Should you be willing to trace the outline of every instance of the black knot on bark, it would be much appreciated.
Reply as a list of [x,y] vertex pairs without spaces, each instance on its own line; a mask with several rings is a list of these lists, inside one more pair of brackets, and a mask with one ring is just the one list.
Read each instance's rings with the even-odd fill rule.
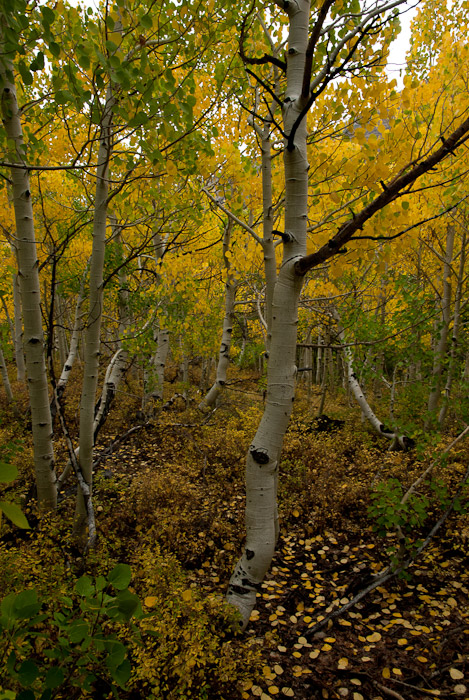
[[269,455],[267,450],[263,448],[256,448],[255,446],[251,445],[250,449],[250,453],[255,462],[261,465],[269,463]]
[[247,548],[245,552],[247,560],[251,560],[255,555],[254,551],[248,549]]

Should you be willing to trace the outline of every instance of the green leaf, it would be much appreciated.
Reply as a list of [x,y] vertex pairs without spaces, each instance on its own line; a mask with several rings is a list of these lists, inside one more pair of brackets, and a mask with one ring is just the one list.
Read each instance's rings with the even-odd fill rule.
[[18,474],[18,470],[14,465],[2,462],[0,462],[0,481],[2,482],[9,483],[16,479]]
[[125,687],[130,677],[131,673],[131,665],[128,659],[125,659],[115,670],[114,668],[112,675],[114,680],[121,688]]
[[146,14],[140,18],[140,22],[142,26],[146,29],[151,29],[152,27],[152,20],[150,16],[151,15]]
[[142,111],[139,111],[129,122],[129,126],[132,127],[139,126],[144,124],[148,121],[148,117],[146,113]]
[[50,42],[49,43],[49,49],[53,56],[57,58],[60,56],[61,50],[60,46],[57,42],[52,41]]
[[132,577],[131,570],[130,566],[126,564],[118,564],[113,568],[108,577],[108,581],[118,590],[122,590],[128,587]]
[[48,670],[44,681],[45,687],[51,689],[56,688],[62,684],[64,680],[64,673],[61,667],[55,666],[51,666]]
[[67,631],[69,639],[73,643],[78,643],[85,639],[89,637],[89,627],[87,622],[81,619],[79,619],[71,624]]
[[21,76],[22,80],[25,85],[31,85],[33,82],[33,75],[24,63],[23,61],[20,61],[18,65],[18,69]]
[[16,697],[16,700],[35,700],[35,696],[34,692],[28,689],[29,690],[24,690],[19,693]]
[[30,529],[30,526],[28,522],[26,517],[18,506],[9,502],[4,501],[0,501],[0,510],[18,527],[24,529]]
[[106,47],[110,53],[114,53],[117,51],[118,47],[113,41],[109,40],[107,40],[106,43]]
[[58,104],[64,105],[71,101],[72,97],[72,96],[68,91],[64,90],[58,90],[55,95],[55,99]]
[[55,12],[50,8],[46,6],[42,6],[41,9],[41,14],[42,12],[44,22],[45,22],[50,25],[55,21]]
[[126,647],[118,640],[112,639],[108,639],[104,641],[104,648],[108,651],[108,655],[106,659],[106,664],[109,669],[113,669],[117,667],[122,663],[125,658],[126,654]]
[[18,677],[21,684],[27,686],[31,685],[36,679],[39,673],[38,667],[36,665],[33,661],[28,659],[22,663],[18,673]]
[[75,584],[75,589],[78,594],[84,596],[89,596],[94,594],[95,588],[90,577],[86,575],[84,575],[77,580]]
[[37,592],[35,589],[28,589],[16,595],[13,603],[13,607],[12,611],[14,616],[18,619],[25,619],[30,618],[40,610],[42,604],[38,601]]
[[98,576],[96,579],[95,583],[96,587],[96,591],[99,592],[103,590],[106,587],[107,583],[106,579],[102,576]]

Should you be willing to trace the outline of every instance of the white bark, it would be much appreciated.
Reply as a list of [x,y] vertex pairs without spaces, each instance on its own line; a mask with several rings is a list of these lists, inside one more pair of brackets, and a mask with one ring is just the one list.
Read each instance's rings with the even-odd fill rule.
[[[32,202],[28,169],[12,168],[10,176],[16,225],[15,246],[17,253],[19,281],[21,294],[24,326],[24,334],[23,338],[27,378],[31,409],[34,461],[38,503],[41,509],[56,508],[56,478],[54,466],[54,454],[52,438],[52,426],[44,350],[44,338],[42,324],[41,301]],[[9,79],[13,74],[13,66],[7,57],[3,55],[0,70],[3,81],[3,91],[1,107],[4,127],[7,135],[13,145],[16,164],[26,165],[24,156],[25,152],[19,108],[17,102],[15,84]]]
[[84,315],[82,309],[84,301],[84,285],[85,277],[88,266],[82,278],[79,291],[75,309],[74,323],[71,336],[68,355],[64,363],[60,377],[57,383],[57,396],[60,399],[64,391],[78,354],[78,346],[82,328]]
[[225,310],[222,334],[215,381],[205,396],[199,404],[199,410],[206,410],[211,408],[215,403],[218,397],[225,387],[227,379],[227,372],[229,364],[232,337],[235,301],[236,293],[238,286],[238,281],[231,271],[231,265],[229,255],[231,234],[233,227],[233,221],[229,218],[225,228],[223,240],[223,251],[224,265],[226,273],[225,294]]
[[[26,380],[26,373],[25,360],[23,348],[23,326],[22,321],[21,298],[18,274],[13,274],[13,293],[14,315],[14,335],[15,358],[17,370],[17,380],[23,382]],[[13,247],[16,259],[17,257],[16,248]]]
[[[108,87],[101,126],[96,177],[95,204],[93,226],[93,239],[90,269],[89,292],[89,304],[84,337],[84,373],[80,409],[79,445],[80,445],[79,464],[82,474],[91,494],[94,438],[94,411],[98,378],[100,351],[100,335],[103,300],[103,274],[109,187],[109,164],[112,148],[112,112],[115,102],[111,87]],[[74,532],[78,540],[84,540],[87,517],[86,502],[81,487],[77,495],[76,512]]]
[[[117,349],[107,368],[103,385],[103,389],[95,411],[93,431],[93,442],[96,443],[97,436],[108,415],[119,386],[126,373],[128,358],[128,352],[122,344],[130,321],[129,306],[128,300],[129,296],[127,284],[127,274],[124,264],[118,271],[119,286],[118,295],[118,311],[119,315]],[[118,225],[115,217],[112,214],[109,218],[113,231],[113,244],[120,248],[122,254],[122,247],[121,229]]]
[[9,378],[8,373],[7,367],[2,348],[0,347],[0,370],[4,387],[6,394],[8,403],[13,403],[13,395]]
[[320,333],[318,333],[317,344],[318,344],[316,362],[316,373],[315,384],[320,386],[321,382],[322,358],[323,348],[322,350],[323,341],[322,337]]
[[[247,456],[246,469],[246,540],[245,549],[233,572],[226,599],[239,609],[245,627],[256,600],[256,593],[271,563],[278,535],[277,489],[278,465],[283,439],[291,414],[294,397],[296,370],[295,366],[298,304],[303,278],[295,273],[295,262],[306,254],[307,201],[308,185],[307,173],[306,120],[302,119],[295,136],[292,151],[285,147],[284,158],[285,180],[285,228],[283,261],[274,289],[272,307],[272,334],[268,366],[268,379],[265,411]],[[310,3],[306,0],[298,0],[288,5],[290,24],[287,67],[287,86],[283,111],[284,130],[287,135],[300,115],[305,103],[301,95],[308,34]]]
[[398,433],[386,427],[378,418],[369,405],[354,371],[353,356],[351,348],[346,342],[345,333],[341,323],[340,317],[336,309],[332,309],[332,314],[337,323],[338,332],[338,336],[342,344],[347,368],[348,382],[350,388],[356,400],[360,407],[363,416],[367,420],[377,433],[392,441],[389,450],[403,449],[405,451],[412,442],[407,436]]
[[159,329],[157,336],[157,350],[152,360],[152,363],[155,369],[154,377],[156,384],[151,393],[153,399],[159,400],[163,398],[164,380],[164,375],[167,358],[169,350],[169,331],[165,329]]

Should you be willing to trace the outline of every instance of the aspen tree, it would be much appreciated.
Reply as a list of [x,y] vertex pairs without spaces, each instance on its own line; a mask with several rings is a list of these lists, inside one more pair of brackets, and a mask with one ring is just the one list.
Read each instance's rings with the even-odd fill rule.
[[[382,186],[382,193],[370,198],[360,210],[340,225],[338,230],[327,242],[308,255],[306,248],[308,213],[308,164],[306,116],[323,89],[353,61],[356,53],[386,13],[398,6],[399,2],[377,5],[362,11],[353,22],[336,35],[337,19],[328,27],[324,25],[334,2],[327,0],[316,10],[315,22],[309,36],[311,6],[309,0],[279,0],[274,4],[287,14],[289,22],[288,47],[286,53],[286,84],[282,102],[283,117],[285,193],[285,229],[282,236],[283,256],[274,291],[272,307],[272,339],[269,357],[265,411],[248,452],[246,463],[246,542],[244,552],[236,565],[228,587],[227,600],[239,609],[243,628],[247,624],[256,599],[256,593],[271,563],[278,534],[277,487],[279,460],[283,439],[291,414],[294,397],[296,370],[295,364],[298,304],[304,277],[309,270],[335,256],[354,235],[373,215],[398,197],[403,190],[408,190],[417,179],[450,155],[466,140],[469,129],[469,119],[462,113],[452,125],[454,130],[443,139],[443,145],[434,148],[424,157],[410,163]],[[270,62],[267,55],[263,62]]]
[[1,106],[4,129],[11,144],[13,166],[10,173],[13,206],[15,212],[16,232],[14,242],[18,263],[18,273],[23,315],[23,342],[28,390],[30,399],[33,441],[33,451],[38,503],[41,509],[55,508],[57,495],[52,434],[52,427],[44,349],[44,337],[42,325],[41,299],[30,180],[26,160],[20,110],[18,104],[14,76],[14,67],[11,58],[12,47],[4,44],[4,33],[11,15],[11,8],[5,8],[2,2],[0,6],[0,75],[2,95]]

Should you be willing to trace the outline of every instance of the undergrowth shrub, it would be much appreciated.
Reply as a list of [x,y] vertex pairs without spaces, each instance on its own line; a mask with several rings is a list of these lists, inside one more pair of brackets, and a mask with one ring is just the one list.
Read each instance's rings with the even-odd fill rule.
[[233,631],[239,624],[238,613],[217,596],[200,597],[195,586],[190,587],[182,570],[175,558],[168,554],[162,555],[156,546],[153,551],[145,550],[135,555],[134,566],[139,572],[139,586],[149,593],[144,602],[149,614],[142,619],[140,626],[143,644],[135,644],[131,641],[133,657],[136,663],[130,688],[148,698],[188,699],[217,698],[239,698],[242,684],[260,672],[260,656],[258,647],[248,640],[234,636]]

